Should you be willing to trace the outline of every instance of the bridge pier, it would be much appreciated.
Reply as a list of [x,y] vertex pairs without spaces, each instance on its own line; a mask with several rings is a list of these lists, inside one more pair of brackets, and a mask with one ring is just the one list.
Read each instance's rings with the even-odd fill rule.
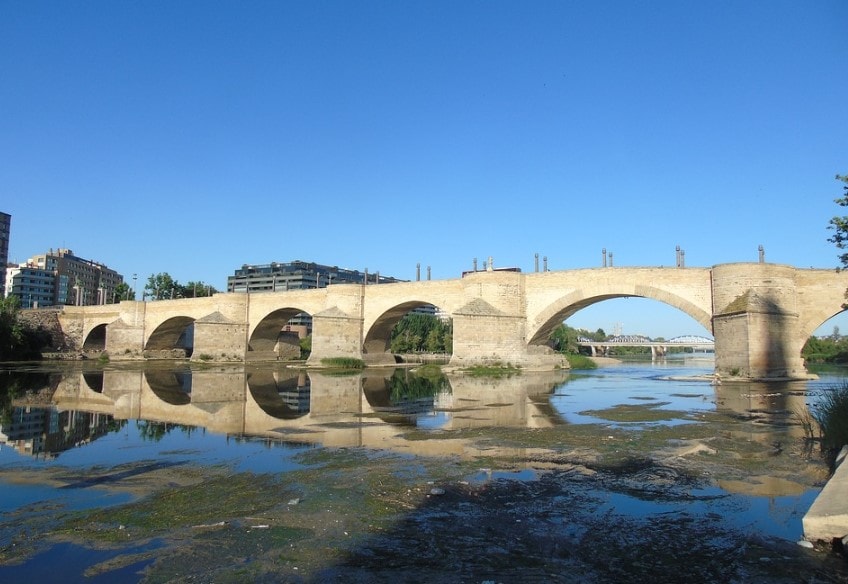
[[716,373],[722,376],[739,377],[751,379],[804,379],[809,377],[800,354],[809,333],[801,335],[798,310],[800,299],[796,291],[796,272],[794,268],[771,264],[741,265],[731,264],[713,267],[713,289],[714,305],[718,307],[713,316],[716,357]]
[[721,376],[757,379],[805,379],[809,377],[800,354],[802,347],[792,342],[796,337],[797,315],[773,313],[746,310],[741,312],[714,316],[714,327],[716,343],[716,373]]
[[332,308],[324,312],[313,315],[312,322],[312,346],[310,356],[307,361],[308,365],[321,365],[322,359],[333,358],[348,358],[363,360],[363,353],[361,343],[363,324],[363,319],[359,317],[353,317],[336,308]]
[[110,324],[106,325],[106,347],[110,355],[119,358],[138,358],[142,357],[144,340],[144,327],[141,325],[135,325],[126,323],[121,319]]
[[466,367],[478,365],[511,365],[533,370],[549,370],[570,367],[563,355],[544,345],[527,345],[524,341],[524,319],[519,316],[506,315],[482,300],[476,300],[453,315],[453,353],[449,364],[453,366]]
[[191,357],[192,361],[223,358],[227,360],[246,360],[247,350],[247,342],[246,338],[247,324],[233,322],[224,316],[219,311],[194,321],[194,330],[193,349]]

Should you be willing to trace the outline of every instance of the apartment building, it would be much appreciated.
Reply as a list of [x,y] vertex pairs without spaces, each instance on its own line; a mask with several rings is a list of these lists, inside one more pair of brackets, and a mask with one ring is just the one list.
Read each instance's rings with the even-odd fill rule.
[[6,275],[5,288],[7,296],[17,296],[20,300],[20,307],[25,308],[35,308],[55,305],[56,294],[56,274],[51,271],[28,265],[11,265],[7,268]]
[[[99,262],[78,257],[69,249],[50,250],[46,253],[34,256],[24,264],[10,268],[9,276],[5,280],[10,294],[18,296],[21,300],[22,306],[27,307],[59,305],[93,305],[113,303],[121,300],[116,297],[116,287],[123,282],[123,276]],[[52,294],[48,294],[45,290],[48,286],[52,286]]]
[[[284,263],[274,262],[262,265],[244,265],[228,278],[227,291],[233,293],[253,293],[322,288],[332,285],[345,284],[384,284],[404,281],[393,277],[382,276],[378,272],[371,274],[366,271],[353,270],[309,262],[297,260]],[[311,333],[312,318],[308,314],[300,313],[290,320],[284,330],[291,333],[295,333],[301,338]]]
[[338,284],[376,284],[402,282],[403,280],[382,275],[378,272],[371,274],[366,271],[352,270],[309,262],[297,260],[291,262],[281,263],[274,262],[262,265],[244,265],[239,269],[235,270],[234,275],[228,277],[227,292],[253,293],[320,288]]
[[8,262],[8,254],[11,225],[11,215],[0,211],[0,297],[5,298],[6,294],[5,284],[6,280],[6,269]]

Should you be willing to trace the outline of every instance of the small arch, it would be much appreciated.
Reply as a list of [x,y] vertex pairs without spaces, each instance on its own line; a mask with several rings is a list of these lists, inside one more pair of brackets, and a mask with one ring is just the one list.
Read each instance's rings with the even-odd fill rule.
[[300,341],[312,334],[312,318],[310,314],[300,309],[293,307],[286,307],[274,311],[265,316],[255,327],[248,342],[249,359],[298,360],[302,358],[300,345]]
[[263,369],[252,373],[247,377],[248,389],[256,404],[268,415],[281,420],[290,420],[302,417],[309,413],[311,402],[311,384],[309,376],[303,371],[288,370],[274,371]]
[[97,393],[102,393],[104,386],[104,373],[101,371],[85,371],[82,375],[87,386],[93,391]]
[[101,324],[94,327],[88,334],[83,344],[83,351],[104,351],[106,347],[106,324]]
[[185,357],[190,357],[193,351],[194,339],[194,319],[190,317],[181,316],[171,318],[160,324],[150,335],[145,346],[145,351],[156,351],[160,352],[171,351],[182,351]]
[[[452,345],[452,331],[450,320],[442,314],[438,307],[423,301],[409,301],[394,306],[379,316],[371,326],[365,336],[363,346],[363,355],[367,361],[373,360],[381,355],[391,355],[392,339],[393,332],[402,319],[408,315],[418,313],[436,318],[446,326],[443,334],[449,335],[447,339],[443,339],[444,351],[447,356],[452,352],[450,347],[445,345]],[[395,362],[394,356],[389,360]],[[421,339],[426,344],[427,340]]]
[[177,406],[190,404],[191,400],[192,376],[190,371],[158,370],[145,370],[144,374],[147,383],[153,393],[161,400],[166,403]]

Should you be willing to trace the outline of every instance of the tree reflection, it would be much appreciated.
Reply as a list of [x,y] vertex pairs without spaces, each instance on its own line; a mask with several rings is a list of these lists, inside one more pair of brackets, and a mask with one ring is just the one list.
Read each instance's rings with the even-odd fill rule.
[[157,442],[161,441],[164,437],[176,429],[180,430],[188,437],[198,429],[194,426],[144,420],[137,420],[136,425],[140,436],[144,441]]

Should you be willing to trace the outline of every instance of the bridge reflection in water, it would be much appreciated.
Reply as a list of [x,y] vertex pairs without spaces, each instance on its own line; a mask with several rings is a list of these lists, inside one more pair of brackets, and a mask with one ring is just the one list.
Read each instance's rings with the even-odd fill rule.
[[[423,455],[478,456],[482,451],[478,443],[455,436],[442,440],[437,432],[426,440],[408,440],[402,430],[411,428],[450,430],[493,427],[546,428],[568,424],[570,415],[560,404],[563,395],[581,393],[584,388],[579,377],[569,383],[569,372],[537,372],[496,379],[454,374],[427,380],[407,370],[381,370],[345,375],[280,368],[247,368],[237,367],[87,371],[54,376],[41,393],[43,404],[34,404],[32,396],[16,403],[13,417],[20,425],[0,430],[19,451],[45,456],[95,439],[123,421],[134,420],[203,428],[219,434],[262,438],[272,442],[321,445],[331,447],[364,447],[395,450]],[[801,436],[802,427],[787,423],[792,416],[806,411],[806,382],[711,385],[704,380],[689,384],[699,397],[713,403],[716,410],[731,413],[736,418],[774,423],[774,416],[783,417],[773,432],[736,430],[739,440],[766,442],[779,440],[778,435]],[[670,383],[669,393],[680,390],[680,384]],[[596,392],[591,383],[584,389]]]
[[[565,423],[545,398],[569,376],[567,372],[538,372],[502,379],[475,378],[463,375],[426,379],[404,370],[341,374],[270,367],[246,368],[235,366],[210,369],[166,368],[72,372],[52,381],[54,389],[42,405],[54,407],[58,412],[83,412],[114,420],[139,420],[204,428],[214,433],[265,438],[275,441],[318,444],[335,447],[409,448],[409,443],[397,434],[399,426],[450,429],[495,426],[539,427]],[[423,441],[415,446],[424,455],[462,452],[430,441]],[[26,416],[34,417],[33,402],[29,399],[16,405],[27,410]],[[67,414],[60,430],[67,436],[70,420]],[[51,441],[41,438],[29,441],[45,447]],[[46,422],[27,425],[42,430]]]

